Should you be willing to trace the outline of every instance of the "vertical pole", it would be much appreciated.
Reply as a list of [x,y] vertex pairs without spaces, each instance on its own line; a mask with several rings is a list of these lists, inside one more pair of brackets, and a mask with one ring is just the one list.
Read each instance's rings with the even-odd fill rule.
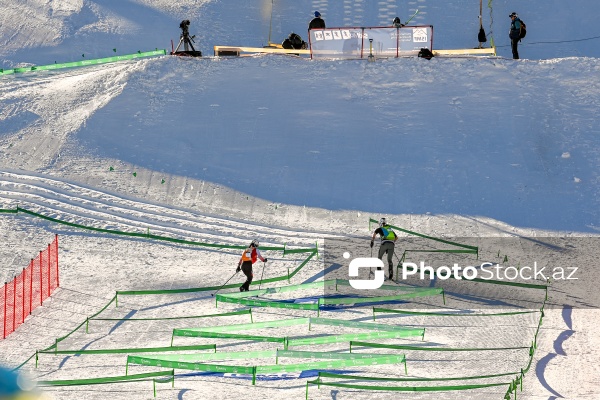
[[58,250],[58,234],[56,234],[55,237],[55,251],[56,271],[56,285],[58,288],[60,284],[59,279],[59,269]]
[[13,280],[13,320],[12,331],[14,332],[16,329],[16,283],[17,279],[15,277]]
[[43,264],[42,260],[43,254],[41,250],[39,255],[40,259],[39,265],[40,269],[40,305],[42,304],[43,300],[43,272],[42,274],[43,268]]
[[272,24],[273,6],[273,0],[271,0],[271,9],[270,22],[269,31],[268,40],[268,44],[266,45],[270,46],[271,44],[271,38]]
[[26,270],[27,269],[23,268],[22,275],[22,295],[21,299],[22,307],[22,319],[21,323],[24,323],[25,315],[25,292],[26,274]]
[[480,28],[482,25],[482,0],[480,0],[480,11],[479,15],[480,19]]
[[50,296],[51,292],[51,275],[50,277],[51,269],[51,259],[52,261],[51,252],[51,246],[52,245],[48,244],[48,252],[47,256],[48,262],[47,261],[48,269],[48,297]]
[[7,282],[5,282],[4,289],[4,306],[3,325],[3,339],[5,339],[7,335],[6,332],[6,315],[7,295]]
[[400,57],[399,56],[399,35],[400,27],[397,27],[397,31],[396,46],[396,58]]
[[30,266],[31,270],[30,279],[30,288],[29,292],[30,296],[29,301],[29,309],[31,315],[32,309],[32,299],[33,295],[32,293],[33,277],[34,261],[35,260],[31,259]]

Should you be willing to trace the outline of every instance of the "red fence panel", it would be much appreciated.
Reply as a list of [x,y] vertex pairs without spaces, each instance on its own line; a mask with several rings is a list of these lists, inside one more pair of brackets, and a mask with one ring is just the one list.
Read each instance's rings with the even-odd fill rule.
[[44,300],[50,296],[59,285],[58,252],[58,235],[55,235],[54,241],[34,259],[32,259],[28,267],[24,269],[20,275],[16,277],[10,282],[6,283],[0,292],[0,314],[2,325],[3,338],[5,338],[11,333],[15,331],[20,325],[24,323],[26,316],[30,314],[36,307],[42,304]]

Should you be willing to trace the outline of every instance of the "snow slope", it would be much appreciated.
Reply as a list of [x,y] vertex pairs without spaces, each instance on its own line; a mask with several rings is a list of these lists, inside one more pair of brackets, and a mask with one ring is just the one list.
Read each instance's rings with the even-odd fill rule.
[[[60,219],[101,228],[150,231],[198,241],[245,243],[258,235],[265,244],[311,246],[329,236],[369,238],[368,218],[385,215],[400,227],[437,236],[483,237],[507,234],[529,236],[594,235],[600,227],[598,169],[599,43],[595,30],[596,2],[523,2],[495,0],[483,13],[484,28],[497,45],[499,58],[388,59],[370,63],[359,61],[318,61],[280,56],[193,60],[164,57],[84,68],[0,77],[0,208],[25,207]],[[66,1],[56,2],[7,0],[0,11],[0,68],[73,61],[168,47],[179,36],[178,22],[188,18],[201,50],[210,57],[213,45],[263,46],[268,41],[273,2],[271,41],[280,43],[292,30],[304,36],[312,10],[319,9],[330,26],[388,25],[396,14],[404,20],[418,8],[414,23],[435,25],[434,48],[476,47],[479,2],[469,0],[402,2],[263,1],[258,2],[164,1]],[[222,283],[231,275],[238,256],[236,251],[218,252],[98,235],[18,215],[0,217],[2,239],[0,277],[8,282],[56,232],[61,236],[62,289],[16,332],[1,343],[0,361],[14,366],[76,326],[106,303],[116,290],[204,286]],[[526,376],[527,398],[595,398],[600,388],[589,378],[596,369],[595,339],[590,326],[595,310],[548,310],[534,372]],[[528,35],[521,46],[522,61],[510,61],[507,15],[516,10],[527,23]],[[219,396],[228,396],[232,382],[215,380],[209,384]],[[310,279],[327,265],[314,260],[298,281]],[[274,253],[273,275],[285,272],[289,262]],[[558,334],[573,331],[562,352],[555,347]],[[198,314],[214,309],[210,299],[199,299]],[[81,396],[79,390],[53,392],[58,399]],[[43,372],[66,377],[75,365]],[[261,398],[265,392],[242,385],[238,391],[251,390],[251,398]],[[105,398],[106,392],[83,390],[87,398]],[[297,381],[292,395],[303,396],[304,381]],[[280,398],[284,384],[276,383],[269,393]],[[198,398],[197,386],[187,396],[182,388],[174,396]],[[136,396],[127,389],[110,394],[116,398]],[[136,346],[137,338],[124,335],[121,344]]]

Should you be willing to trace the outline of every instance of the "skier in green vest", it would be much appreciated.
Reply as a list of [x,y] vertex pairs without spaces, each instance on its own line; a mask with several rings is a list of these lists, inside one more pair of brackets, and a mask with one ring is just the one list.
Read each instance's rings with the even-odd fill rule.
[[[398,238],[396,234],[386,222],[386,218],[381,218],[379,222],[379,226],[373,233],[370,244],[371,249],[374,245],[375,236],[379,235],[381,242],[378,254],[378,258],[383,261],[383,257],[387,252],[387,258],[389,269],[389,280],[393,280],[393,258],[395,243]],[[378,270],[382,269],[378,267]]]

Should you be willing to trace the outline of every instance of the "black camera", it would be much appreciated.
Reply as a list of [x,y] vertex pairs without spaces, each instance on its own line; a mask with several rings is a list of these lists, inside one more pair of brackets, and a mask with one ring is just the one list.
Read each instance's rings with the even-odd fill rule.
[[190,21],[188,20],[182,20],[180,24],[180,29],[182,29],[183,33],[186,34],[188,33],[188,29],[190,25]]

